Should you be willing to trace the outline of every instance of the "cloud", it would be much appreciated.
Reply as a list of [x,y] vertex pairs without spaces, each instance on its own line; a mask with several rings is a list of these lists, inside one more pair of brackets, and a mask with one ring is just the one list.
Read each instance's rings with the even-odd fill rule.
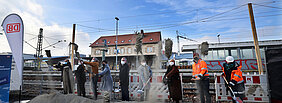
[[130,9],[131,10],[137,10],[141,8],[144,8],[146,6],[142,5],[138,5],[140,6],[136,6]]
[[[13,0],[5,1],[7,0],[2,0],[0,3],[1,7],[0,8],[0,20],[3,20],[8,14],[15,13],[19,14],[22,18],[24,23],[25,29],[24,40],[26,41],[35,47],[36,47],[37,43],[37,38],[33,39],[31,39],[35,37],[38,35],[40,27],[41,28],[43,28],[43,36],[46,36],[43,40],[43,48],[55,43],[59,41],[60,40],[65,40],[68,42],[62,42],[55,45],[54,44],[55,48],[54,49],[52,45],[48,48],[45,48],[51,50],[52,55],[56,56],[61,55],[68,55],[68,43],[71,41],[72,29],[71,27],[67,27],[61,26],[55,23],[48,25],[44,22],[46,17],[45,18],[44,12],[44,8],[39,4],[32,0],[23,0],[19,1],[17,0]],[[77,35],[76,41],[80,41],[76,44],[79,44],[79,49],[83,50],[79,53],[81,54],[90,54],[89,41],[89,35],[86,33],[82,31],[77,31]],[[5,35],[4,35],[0,37],[1,46],[4,46],[4,48],[1,48],[0,52],[10,52],[10,49],[7,41]],[[24,53],[35,54],[35,49],[28,45],[29,44],[24,43]],[[44,52],[44,50],[42,54],[46,54]]]

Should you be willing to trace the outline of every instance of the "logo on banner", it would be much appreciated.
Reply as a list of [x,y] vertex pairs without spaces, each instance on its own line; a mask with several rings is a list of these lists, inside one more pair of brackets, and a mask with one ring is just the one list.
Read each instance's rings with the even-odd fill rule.
[[10,23],[12,24],[7,24],[6,29],[7,33],[21,32],[20,31],[20,23]]

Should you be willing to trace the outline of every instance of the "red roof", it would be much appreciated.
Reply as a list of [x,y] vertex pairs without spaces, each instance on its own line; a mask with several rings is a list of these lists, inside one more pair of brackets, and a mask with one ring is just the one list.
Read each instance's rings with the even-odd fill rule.
[[[122,45],[135,44],[136,40],[137,34],[126,34],[124,35],[118,35],[118,45]],[[161,41],[161,32],[150,32],[148,33],[144,33],[144,37],[142,41],[144,43],[155,43]],[[115,45],[116,36],[114,35],[112,36],[102,36],[89,46],[90,47],[100,46],[104,46],[104,44],[103,40],[105,39],[107,40],[107,44],[108,46]]]

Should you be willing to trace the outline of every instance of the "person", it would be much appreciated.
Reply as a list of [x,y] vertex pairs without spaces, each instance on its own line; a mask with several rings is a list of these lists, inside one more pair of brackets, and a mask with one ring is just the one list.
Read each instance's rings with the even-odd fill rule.
[[60,65],[62,65],[61,62],[59,62],[55,65],[53,66],[59,70],[57,71],[61,71],[61,82],[63,82],[63,66]]
[[168,81],[168,87],[170,98],[172,98],[173,101],[177,103],[179,103],[180,100],[182,100],[182,93],[181,82],[179,74],[179,70],[178,69],[175,65],[175,60],[171,59],[173,60],[170,60],[168,68],[165,74],[165,77]]
[[113,81],[110,70],[109,65],[108,66],[107,61],[103,60],[105,61],[102,61],[103,67],[102,66],[103,71],[97,74],[98,76],[102,77],[101,80],[102,78],[101,85],[102,83],[101,87],[101,90],[104,91],[104,96],[105,102],[110,102],[111,97],[111,93],[113,89]]
[[143,86],[145,86],[144,89],[144,93],[141,97],[141,100],[144,100],[144,97],[146,101],[148,98],[150,87],[150,82],[147,83],[147,81],[151,79],[152,75],[152,72],[150,66],[147,65],[145,60],[143,60],[142,59],[141,64],[138,68],[138,72],[140,80],[139,81],[139,89],[143,88]]
[[97,94],[97,89],[98,75],[95,74],[98,74],[99,63],[98,59],[94,58],[92,58],[91,62],[88,62],[84,61],[83,64],[90,65],[91,66],[90,79],[91,77],[92,88],[94,97],[92,98],[95,100],[97,100],[98,92]]
[[122,95],[122,101],[129,101],[129,93],[128,89],[129,83],[129,73],[130,69],[128,63],[127,65],[127,60],[124,56],[121,60],[121,63],[119,67],[120,71],[119,73],[120,83]]
[[[239,97],[242,101],[245,96],[244,90],[245,92],[244,80],[242,76],[241,66],[236,62],[235,62],[233,57],[231,56],[227,56],[226,59],[226,63],[223,64],[223,69],[222,67],[223,71],[222,76],[224,76],[226,79],[228,83],[228,85],[226,82],[226,86],[232,87],[231,88],[233,91],[236,97]],[[233,101],[235,103],[236,103],[234,99]],[[232,92],[231,95],[233,96]],[[231,92],[229,89],[228,90]]]
[[78,96],[79,96],[83,95],[81,96],[85,97],[85,85],[86,79],[85,72],[85,68],[82,60],[80,60],[78,64],[80,65],[78,66],[76,71],[75,72],[77,83],[77,90]]
[[200,94],[200,99],[201,103],[211,103],[211,97],[209,93],[209,79],[208,75],[209,76],[207,68],[207,66],[206,62],[199,58],[199,54],[198,53],[194,53],[193,56],[193,60],[194,64],[192,66],[192,71],[193,69],[192,76],[193,74],[192,80],[195,80],[198,90]]
[[62,63],[58,63],[55,67],[60,69],[61,72],[62,70],[62,74],[63,88],[64,94],[74,93],[73,92],[73,85],[71,84],[72,80],[71,77],[72,79],[72,70],[71,65],[69,61],[70,60],[66,60]]

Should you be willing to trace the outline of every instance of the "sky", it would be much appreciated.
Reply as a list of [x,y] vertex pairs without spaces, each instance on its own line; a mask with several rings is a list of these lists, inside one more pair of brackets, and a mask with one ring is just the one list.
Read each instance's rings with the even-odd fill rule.
[[[52,55],[57,56],[68,55],[68,45],[71,41],[72,29],[72,25],[76,23],[76,36],[75,41],[79,46],[79,53],[89,55],[91,52],[89,45],[101,36],[115,35],[115,30],[116,24],[115,17],[119,17],[119,35],[127,34],[131,34],[142,29],[146,32],[152,32],[161,31],[162,39],[171,38],[174,43],[172,51],[177,52],[176,30],[178,30],[180,35],[181,35],[194,40],[198,42],[180,39],[180,45],[199,44],[202,42],[207,41],[210,43],[217,43],[218,41],[217,35],[220,34],[220,42],[253,41],[247,3],[251,2],[253,5],[255,19],[259,40],[273,40],[282,39],[282,32],[281,34],[282,24],[281,20],[282,16],[282,0],[19,0],[0,0],[0,23],[8,14],[17,13],[22,17],[25,27],[24,40],[33,46],[24,43],[24,53],[35,54],[35,49],[31,46],[36,47],[37,39],[36,37],[39,33],[39,29],[43,27],[43,48],[48,47],[44,50],[51,50]],[[0,52],[9,52],[10,48],[5,35],[0,35]],[[60,40],[66,40],[66,42],[62,42],[50,47],[47,46],[55,43]]]

